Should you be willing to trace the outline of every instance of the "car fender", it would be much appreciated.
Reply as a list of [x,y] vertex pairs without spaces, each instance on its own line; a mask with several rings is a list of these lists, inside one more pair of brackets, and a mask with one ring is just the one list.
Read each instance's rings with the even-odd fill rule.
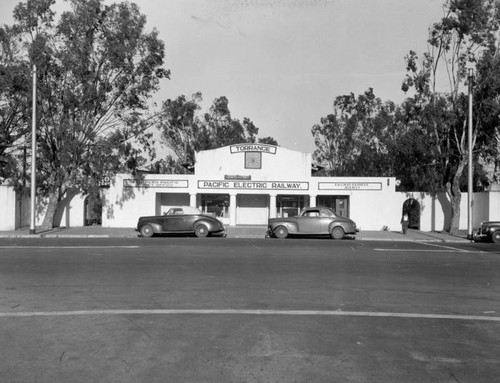
[[345,233],[352,233],[356,231],[356,228],[351,223],[343,221],[332,221],[329,226],[329,230],[328,231],[330,234],[332,230],[336,227],[342,227]]
[[139,225],[138,229],[140,232],[141,227],[146,226],[144,225],[149,225],[153,228],[153,232],[156,234],[161,234],[163,230],[161,225],[159,223],[147,221],[145,221]]
[[202,218],[197,220],[193,223],[193,229],[194,231],[196,227],[202,224],[206,226],[207,227],[209,231],[215,231],[219,229],[219,227],[218,223],[206,218]]
[[344,231],[345,232],[349,231],[345,222],[339,221],[332,221],[329,225],[328,233],[329,232],[330,234],[332,230],[336,227],[342,227],[342,228]]
[[272,225],[273,232],[279,226],[283,226],[287,229],[289,233],[297,233],[298,231],[298,226],[296,222],[284,221],[276,221],[278,222],[273,222]]

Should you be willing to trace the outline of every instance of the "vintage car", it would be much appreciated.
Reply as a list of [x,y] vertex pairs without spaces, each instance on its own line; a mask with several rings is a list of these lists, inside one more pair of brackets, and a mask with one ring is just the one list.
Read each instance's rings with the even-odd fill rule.
[[356,226],[355,222],[348,218],[339,216],[333,209],[326,207],[309,207],[303,209],[298,216],[281,218],[272,218],[268,219],[268,227],[266,237],[285,238],[290,235],[329,235],[334,239],[342,239],[346,235],[355,235],[359,230]]
[[485,221],[481,223],[479,229],[475,232],[474,239],[476,241],[482,241],[484,240],[496,243],[500,243],[500,221]]
[[203,214],[199,209],[189,206],[176,206],[169,209],[164,215],[158,216],[145,216],[139,218],[136,229],[142,237],[150,237],[155,234],[190,234],[194,233],[197,237],[205,237],[212,234],[217,234],[225,236],[225,228],[222,222],[213,216],[207,214]]

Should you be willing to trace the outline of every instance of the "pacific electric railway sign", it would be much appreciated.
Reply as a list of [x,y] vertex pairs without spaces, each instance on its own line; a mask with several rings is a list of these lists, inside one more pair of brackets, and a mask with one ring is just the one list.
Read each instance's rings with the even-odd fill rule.
[[280,181],[236,181],[223,180],[219,181],[198,181],[198,189],[242,189],[265,190],[309,190],[309,182]]

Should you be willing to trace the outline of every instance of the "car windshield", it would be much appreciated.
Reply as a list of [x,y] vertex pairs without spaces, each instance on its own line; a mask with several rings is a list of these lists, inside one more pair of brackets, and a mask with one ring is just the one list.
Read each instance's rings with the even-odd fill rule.
[[169,216],[174,215],[193,214],[201,214],[201,211],[195,207],[187,206],[185,207],[180,207],[170,208],[165,215]]

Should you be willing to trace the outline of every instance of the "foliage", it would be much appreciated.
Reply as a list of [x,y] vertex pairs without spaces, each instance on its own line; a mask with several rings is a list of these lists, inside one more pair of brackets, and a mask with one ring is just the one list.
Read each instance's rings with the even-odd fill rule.
[[[440,22],[434,24],[430,30],[428,40],[429,50],[421,58],[411,50],[406,58],[407,66],[407,75],[402,87],[404,91],[414,90],[414,94],[405,101],[404,109],[407,113],[407,121],[411,123],[410,128],[423,130],[428,137],[427,141],[430,147],[431,162],[435,170],[435,177],[425,177],[423,187],[431,192],[446,191],[450,199],[451,213],[450,232],[458,231],[460,213],[461,185],[468,159],[467,134],[467,123],[468,119],[467,98],[463,90],[468,81],[467,66],[475,66],[483,53],[495,48],[499,21],[497,6],[495,0],[449,0],[444,5],[445,15]],[[481,133],[479,128],[483,126],[482,115],[476,113],[476,121],[472,139],[474,144]],[[449,86],[449,92],[438,92],[439,78],[445,73]]]
[[333,103],[334,113],[322,118],[319,123],[313,126],[312,131],[317,149],[314,153],[314,158],[317,163],[325,168],[324,175],[337,176],[385,176],[392,173],[392,165],[388,157],[391,139],[393,134],[396,108],[394,103],[390,102],[383,103],[370,88],[363,94],[356,97],[353,93],[337,97]]
[[259,130],[249,118],[244,117],[242,121],[232,117],[229,107],[229,100],[223,96],[215,99],[207,112],[200,114],[202,95],[199,91],[189,99],[182,95],[173,100],[169,99],[163,102],[162,109],[157,119],[157,125],[162,135],[163,140],[173,152],[174,156],[160,161],[160,164],[154,164],[152,168],[167,172],[186,172],[182,165],[194,164],[196,151],[207,150],[238,143],[252,143],[256,142],[279,145],[273,137],[257,138]]
[[28,130],[28,125],[30,118],[30,98],[31,86],[29,65],[20,58],[21,47],[18,40],[11,38],[16,33],[9,26],[2,26],[0,30],[0,180],[7,179],[16,184],[22,176],[22,165],[23,159],[19,157],[25,142],[24,138]]
[[145,161],[141,156],[141,144],[146,145],[148,137],[144,134],[148,122],[141,118],[142,111],[147,109],[147,101],[153,91],[157,90],[160,79],[170,74],[163,68],[164,46],[156,30],[148,33],[144,31],[146,20],[135,4],[127,3],[104,4],[103,0],[71,0],[71,10],[62,14],[56,25],[51,7],[54,1],[48,0],[30,0],[15,7],[14,15],[16,23],[12,28],[7,40],[12,43],[17,40],[23,41],[22,51],[23,65],[36,64],[38,71],[37,92],[38,96],[37,173],[39,195],[48,197],[49,204],[43,226],[52,226],[56,206],[71,188],[84,190],[95,186],[106,173],[136,168]]
[[499,119],[500,113],[500,55],[497,47],[485,51],[476,65],[476,80],[474,86],[474,120],[476,129],[478,133],[477,138],[476,153],[478,160],[478,183],[485,186],[500,182],[500,123]]

